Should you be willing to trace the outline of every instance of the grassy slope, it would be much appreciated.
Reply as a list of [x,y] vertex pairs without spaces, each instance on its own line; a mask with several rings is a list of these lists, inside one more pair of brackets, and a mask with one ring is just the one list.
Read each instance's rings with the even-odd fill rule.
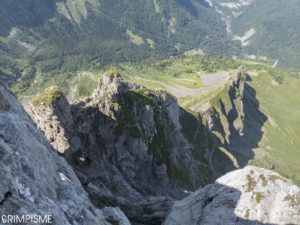
[[[265,115],[269,116],[269,120],[264,125],[265,134],[259,145],[262,149],[258,149],[255,160],[252,162],[253,164],[269,166],[268,164],[272,163],[277,171],[287,177],[292,178],[299,186],[300,182],[300,161],[300,141],[299,136],[300,120],[299,116],[300,112],[300,99],[299,88],[300,82],[299,78],[292,77],[287,72],[283,73],[284,78],[281,84],[276,84],[273,77],[266,72],[260,72],[258,77],[253,77],[253,81],[249,83],[257,91],[257,98],[260,103],[260,109]],[[262,150],[270,154],[264,154],[261,150]],[[298,71],[298,76],[300,75]]]

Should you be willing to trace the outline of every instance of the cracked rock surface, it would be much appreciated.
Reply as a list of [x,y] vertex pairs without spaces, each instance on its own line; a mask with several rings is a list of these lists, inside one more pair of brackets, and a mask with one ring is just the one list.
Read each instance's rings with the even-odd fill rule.
[[182,200],[175,203],[171,211],[162,225],[180,225],[184,224],[195,225],[216,225],[220,224],[232,225],[236,224],[243,225],[249,224],[253,225],[266,224],[300,224],[300,189],[289,180],[282,177],[277,173],[264,169],[252,166],[248,166],[243,169],[233,171],[216,180],[214,184],[208,185]]
[[69,225],[94,225],[96,224],[111,225],[110,221],[118,221],[118,224],[126,225],[130,224],[127,218],[119,208],[106,207],[101,210],[97,209],[90,201],[88,196],[74,172],[64,158],[60,157],[50,144],[41,131],[37,129],[35,124],[19,103],[14,95],[0,82],[0,175],[1,179],[0,184],[0,207],[1,215],[16,215],[37,214],[42,216],[49,215],[53,216],[53,224],[60,225],[64,224]]

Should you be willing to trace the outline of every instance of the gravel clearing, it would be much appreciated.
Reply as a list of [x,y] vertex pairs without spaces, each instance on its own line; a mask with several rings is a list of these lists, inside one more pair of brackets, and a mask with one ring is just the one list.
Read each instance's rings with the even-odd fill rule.
[[197,73],[200,78],[205,85],[210,85],[217,82],[221,81],[228,77],[229,77],[230,73],[226,71],[225,72],[221,72],[216,74],[206,75],[201,75],[201,73],[199,72]]

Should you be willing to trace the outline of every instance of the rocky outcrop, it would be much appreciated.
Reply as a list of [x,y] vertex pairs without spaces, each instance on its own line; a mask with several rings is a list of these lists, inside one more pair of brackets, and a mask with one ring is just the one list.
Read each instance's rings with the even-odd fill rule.
[[[134,225],[218,224],[298,224],[300,220],[300,190],[289,181],[273,172],[251,166],[230,173],[220,178],[213,184],[208,185],[184,199],[174,204],[174,200],[183,198],[189,191],[210,182],[212,164],[210,152],[215,150],[218,144],[213,126],[208,129],[201,123],[209,118],[204,115],[193,115],[179,107],[175,98],[161,90],[149,90],[137,84],[125,82],[117,72],[111,71],[104,75],[93,95],[70,104],[57,87],[50,88],[32,100],[31,112],[39,127],[50,141],[52,146],[38,129],[11,92],[0,83],[0,149],[1,157],[0,171],[2,179],[0,183],[0,207],[2,215],[11,214],[28,214],[53,215],[53,224],[99,224],[107,225],[111,224],[128,225],[130,220]],[[250,93],[242,73],[238,73],[229,86],[228,93],[232,108],[223,112],[229,115],[228,122],[238,120],[244,125],[247,117],[247,104],[241,104],[245,96]],[[240,138],[249,131],[238,123],[232,125],[234,133]],[[239,112],[230,119],[231,111],[235,108]],[[253,102],[253,96],[246,96]],[[212,104],[215,110],[217,105]],[[73,168],[69,166],[66,159]]]
[[273,224],[300,224],[300,189],[290,181],[273,172],[252,166],[248,166],[243,169],[231,172],[220,178],[213,184],[207,186],[184,199],[175,203],[171,211],[163,224],[166,225],[180,225],[184,224],[193,225],[210,225],[224,224],[228,225],[233,224],[245,225]]
[[204,100],[197,104],[201,107],[194,107],[194,110],[198,112],[200,117],[204,122],[206,127],[214,138],[214,145],[208,153],[211,167],[216,178],[234,169],[246,166],[250,160],[254,158],[254,154],[253,149],[257,148],[263,134],[262,128],[264,123],[267,121],[267,117],[259,110],[259,103],[257,99],[255,90],[249,85],[247,81],[251,81],[251,77],[248,74],[245,67],[241,66],[237,71],[231,74],[228,80],[224,83],[222,88],[212,93],[208,93],[207,96],[203,97]]
[[92,225],[99,224],[111,225],[113,220],[119,224],[130,225],[129,221],[119,208],[106,207],[101,210],[97,209],[90,201],[80,182],[72,169],[65,160],[57,154],[43,134],[36,127],[34,123],[21,106],[14,95],[0,82],[0,172],[1,176],[0,187],[0,207],[1,215],[38,215],[42,216],[51,215],[53,224],[59,225],[63,224],[76,225]]
[[[33,99],[32,103],[36,108],[32,107],[33,111],[32,112],[35,116],[36,121],[39,129],[43,130],[47,138],[52,145],[59,153],[63,154],[70,148],[71,143],[74,150],[77,141],[73,139],[73,131],[70,129],[73,123],[72,118],[71,111],[71,107],[65,96],[61,94],[61,92],[57,86],[51,87],[45,90],[43,94]],[[53,104],[53,107],[48,107],[54,102],[57,104]],[[44,123],[40,123],[41,120]]]
[[231,137],[235,135],[241,136],[243,135],[244,123],[245,112],[244,111],[244,98],[246,82],[247,78],[249,77],[244,67],[240,67],[236,72],[232,73],[225,83],[217,90],[213,93],[208,93],[209,96],[204,98],[204,100],[193,107],[193,110],[199,113],[205,122],[206,126],[210,131],[210,132],[215,134],[223,145],[229,145],[231,142]]
[[[182,117],[187,113],[179,107],[176,99],[163,90],[149,90],[138,84],[125,82],[117,72],[111,71],[103,76],[92,96],[83,98],[70,105],[61,92],[56,99],[50,96],[51,104],[45,104],[48,100],[40,98],[47,95],[47,90],[32,101],[31,112],[40,129],[44,131],[53,146],[66,157],[91,195],[96,193],[109,199],[104,205],[111,205],[111,196],[122,198],[134,203],[131,209],[126,211],[128,215],[135,210],[136,206],[151,198],[150,202],[156,202],[155,197],[161,201],[161,196],[165,196],[164,201],[170,205],[171,199],[181,199],[186,193],[206,184],[211,181],[211,172],[208,162],[205,157],[208,149],[205,145],[195,148],[187,139],[182,126]],[[162,204],[153,204],[160,213],[162,222],[163,217],[168,211],[167,207],[158,208]],[[67,135],[60,139],[62,133]],[[102,206],[103,200],[99,199]],[[136,217],[142,217],[137,213]]]
[[[204,111],[194,112],[189,112],[179,107],[176,99],[165,91],[159,89],[155,90],[150,90],[138,84],[125,82],[117,71],[109,71],[99,80],[98,85],[93,94],[70,104],[59,89],[51,87],[31,101],[31,114],[54,148],[64,156],[72,166],[88,192],[94,204],[99,207],[108,206],[119,206],[135,224],[160,224],[163,220],[174,200],[181,199],[198,188],[211,182],[215,178],[246,163],[251,156],[239,157],[252,151],[253,144],[244,149],[245,135],[250,137],[247,123],[257,124],[255,120],[251,120],[248,112],[250,107],[256,120],[260,116],[257,101],[246,82],[248,78],[245,68],[241,67],[237,72],[232,74],[230,78],[218,92],[210,98]],[[233,143],[239,143],[243,153],[238,155],[234,152]],[[255,139],[251,143],[258,143],[259,137],[259,132],[255,130]],[[57,93],[49,95],[49,90],[57,90]]]

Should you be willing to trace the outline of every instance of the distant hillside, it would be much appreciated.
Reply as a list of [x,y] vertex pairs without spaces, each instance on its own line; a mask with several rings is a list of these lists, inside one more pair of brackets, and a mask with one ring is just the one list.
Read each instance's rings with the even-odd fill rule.
[[226,35],[225,24],[214,10],[202,2],[166,0],[153,0],[139,1],[127,0],[118,2],[103,0],[84,0],[76,1],[68,0],[42,1],[22,0],[0,1],[0,78],[10,85],[15,84],[16,80],[21,78],[15,90],[21,93],[42,76],[59,81],[71,76],[73,72],[80,70],[87,70],[91,68],[100,68],[104,65],[115,62],[130,61],[139,61],[146,58],[165,58],[179,53],[189,49],[208,46],[218,41],[218,53],[228,53],[226,41]]
[[278,0],[273,1],[241,0],[226,1],[216,0],[126,0],[117,2],[105,0],[59,0],[49,1],[35,0],[9,1],[1,0],[0,5],[0,78],[20,96],[34,85],[50,81],[63,86],[80,71],[98,71],[113,63],[128,62],[138,62],[145,59],[157,60],[180,54],[193,49],[208,55],[214,55],[235,56],[269,61],[273,63],[278,60],[278,65],[297,67],[300,55],[299,34],[299,1],[295,0],[282,1]]
[[271,1],[267,0],[212,0],[215,8],[227,23],[228,27],[228,35],[232,37],[233,40],[237,40],[242,46],[243,50],[250,58],[263,59],[270,59],[274,61],[278,60],[278,65],[293,67],[299,67],[300,55],[300,44],[298,40],[300,40],[300,23],[298,22],[300,19],[300,1],[296,0],[288,0],[284,1],[280,0],[275,0]]

